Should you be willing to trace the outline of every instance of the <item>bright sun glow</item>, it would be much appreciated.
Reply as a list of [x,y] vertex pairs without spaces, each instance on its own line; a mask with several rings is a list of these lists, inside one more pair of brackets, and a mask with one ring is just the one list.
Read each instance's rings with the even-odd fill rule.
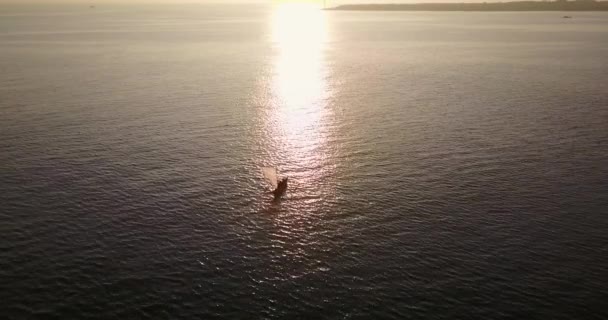
[[308,3],[291,3],[280,5],[276,10],[273,21],[273,42],[278,52],[275,68],[274,88],[276,101],[286,113],[289,130],[298,132],[305,129],[316,121],[319,114],[318,109],[325,98],[326,93],[324,51],[324,47],[327,40],[327,28],[324,13],[318,6]]
[[[324,154],[318,150],[325,145],[326,139],[321,129],[328,118],[327,102],[331,91],[328,87],[327,81],[328,73],[325,56],[328,39],[327,13],[319,7],[318,1],[304,3],[300,2],[281,3],[276,6],[272,17],[271,38],[275,55],[270,86],[272,106],[270,126],[268,130],[275,133],[274,137],[279,139],[281,161],[287,163],[294,168],[306,168],[321,165]],[[294,177],[303,183],[305,177]]]
[[283,4],[294,3],[301,3],[316,4],[320,4],[326,1],[322,0],[274,0],[275,3]]

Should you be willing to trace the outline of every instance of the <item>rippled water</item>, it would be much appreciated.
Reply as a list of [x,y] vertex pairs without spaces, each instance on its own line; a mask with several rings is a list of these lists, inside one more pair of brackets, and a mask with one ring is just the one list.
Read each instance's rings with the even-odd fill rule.
[[[324,12],[292,7],[216,6],[99,7],[93,10],[86,7],[5,7],[0,13],[0,217],[1,314],[10,318],[214,318],[481,318],[606,319],[608,291],[608,14],[578,13],[564,21],[559,13],[438,13]],[[260,174],[260,166],[276,165],[291,182],[286,199],[273,204]]]

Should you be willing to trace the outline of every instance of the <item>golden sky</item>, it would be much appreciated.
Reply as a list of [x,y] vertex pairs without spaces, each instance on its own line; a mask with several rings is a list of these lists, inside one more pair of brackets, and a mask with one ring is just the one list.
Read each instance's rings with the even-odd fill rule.
[[[58,4],[62,3],[94,5],[100,6],[104,4],[151,4],[164,3],[169,4],[192,3],[263,3],[292,2],[314,2],[321,3],[323,0],[0,0],[0,4],[26,4],[30,3],[51,4]],[[481,2],[485,1],[489,2],[502,1],[517,1],[515,0],[326,0],[328,6],[334,6],[342,4],[369,3],[408,3],[443,2]]]

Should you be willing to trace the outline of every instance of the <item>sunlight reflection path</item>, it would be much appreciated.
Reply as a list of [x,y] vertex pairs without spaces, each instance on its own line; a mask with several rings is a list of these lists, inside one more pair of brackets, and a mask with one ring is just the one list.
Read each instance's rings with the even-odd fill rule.
[[[334,171],[331,139],[335,121],[330,103],[333,88],[329,83],[330,73],[326,58],[329,36],[327,13],[313,3],[283,3],[275,6],[270,19],[270,39],[272,47],[272,59],[268,69],[260,79],[260,92],[254,99],[258,116],[256,120],[256,136],[259,148],[258,166],[278,166],[281,175],[290,177],[289,187],[284,201],[272,203],[266,193],[260,212],[268,214],[270,225],[263,226],[264,237],[270,238],[279,274],[297,277],[310,272],[322,272],[330,269],[323,265],[321,259],[311,259],[323,255],[329,245],[323,243],[321,231],[325,221],[323,217],[333,209],[328,200],[335,195]],[[281,269],[289,265],[295,265],[299,268]],[[254,223],[261,223],[256,217]]]
[[281,138],[281,157],[285,157],[292,175],[300,175],[299,179],[307,179],[311,176],[303,173],[307,170],[317,170],[323,163],[324,153],[320,151],[324,146],[326,137],[322,129],[327,118],[327,100],[330,94],[327,82],[327,68],[324,57],[328,34],[325,12],[313,4],[290,3],[279,5],[275,10],[272,21],[272,41],[277,54],[275,61],[271,89],[273,123],[278,127],[270,129]]

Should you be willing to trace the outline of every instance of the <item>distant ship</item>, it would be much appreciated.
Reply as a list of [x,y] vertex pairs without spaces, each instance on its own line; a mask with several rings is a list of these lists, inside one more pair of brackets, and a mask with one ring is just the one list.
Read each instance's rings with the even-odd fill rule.
[[561,17],[564,18],[572,18],[572,16],[564,15],[566,16]]

